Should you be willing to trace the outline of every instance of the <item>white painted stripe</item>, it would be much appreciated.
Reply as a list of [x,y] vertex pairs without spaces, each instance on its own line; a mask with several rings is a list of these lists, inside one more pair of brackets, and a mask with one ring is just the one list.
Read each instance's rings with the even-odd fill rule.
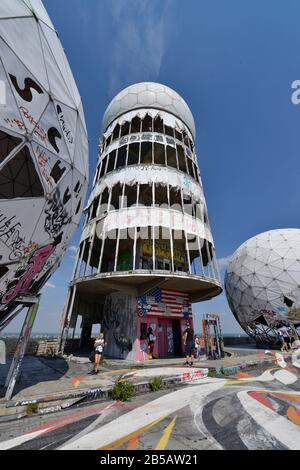
[[[279,370],[281,371],[276,371],[274,374],[274,378],[280,382],[286,385],[292,384],[298,380],[297,375],[289,371],[285,370]],[[300,435],[299,438],[300,440]]]
[[[300,450],[300,432],[299,427],[284,417],[272,410],[268,408],[247,394],[247,390],[236,393],[243,407],[247,412],[256,422],[285,446],[289,449],[294,450]],[[273,393],[287,393],[284,391],[276,391],[272,390]],[[297,395],[300,395],[298,392]]]
[[[63,444],[64,445],[68,444],[75,441],[82,436],[87,434],[92,431],[101,424],[102,421],[107,418],[111,412],[113,412],[116,407],[118,404],[114,401],[105,407],[101,412],[98,418],[95,419],[90,425],[83,429],[83,430]],[[56,450],[60,450],[59,446]]]
[[69,444],[62,446],[60,450],[91,450],[108,445],[114,441],[123,437],[145,426],[158,419],[169,415],[190,404],[196,395],[198,401],[200,396],[204,398],[210,393],[224,386],[227,380],[217,379],[202,379],[203,385],[196,385],[193,387],[188,387],[168,394],[137,408],[134,410],[121,416],[113,421]]
[[7,450],[22,444],[37,437],[38,436],[44,433],[48,430],[48,429],[49,428],[45,429],[26,434],[0,443],[0,450]]

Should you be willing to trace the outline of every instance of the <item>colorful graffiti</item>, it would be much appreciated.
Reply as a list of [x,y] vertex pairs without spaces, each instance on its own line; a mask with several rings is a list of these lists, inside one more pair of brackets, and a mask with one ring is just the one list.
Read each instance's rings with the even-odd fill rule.
[[2,296],[1,303],[6,304],[16,299],[20,295],[26,293],[29,289],[35,276],[40,273],[46,261],[54,251],[56,247],[52,244],[48,245],[38,249],[30,256],[25,271],[22,268],[17,270],[15,276],[18,280],[16,284],[12,287]]

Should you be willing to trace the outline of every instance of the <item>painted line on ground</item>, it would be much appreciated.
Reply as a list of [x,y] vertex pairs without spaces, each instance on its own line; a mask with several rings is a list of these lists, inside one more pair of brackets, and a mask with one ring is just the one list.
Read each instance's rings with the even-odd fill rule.
[[172,432],[176,422],[177,416],[175,416],[164,431],[162,436],[157,445],[155,448],[155,450],[165,450],[166,447],[168,443]]
[[[249,397],[248,391],[239,391],[237,395],[245,411],[264,429],[290,450],[300,450],[300,436],[299,427],[284,417],[272,410],[268,408],[250,396]],[[272,393],[285,393],[285,391],[276,391],[272,390]]]
[[190,404],[196,394],[198,399],[199,394],[204,396],[224,386],[226,380],[213,379],[203,379],[202,385],[196,385],[193,387],[189,387],[172,392],[137,408],[123,415],[94,431],[67,445],[61,447],[62,450],[71,450],[80,449],[91,450],[108,446],[115,441],[136,432],[139,429],[150,424],[154,421],[163,419],[165,417]]

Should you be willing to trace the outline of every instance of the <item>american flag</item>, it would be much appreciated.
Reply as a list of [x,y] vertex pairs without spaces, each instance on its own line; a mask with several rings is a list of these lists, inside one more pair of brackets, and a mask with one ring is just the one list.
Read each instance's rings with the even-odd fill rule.
[[179,316],[183,316],[185,318],[192,314],[192,309],[188,294],[176,291],[166,289],[154,288],[138,298],[138,316],[146,316],[147,314]]

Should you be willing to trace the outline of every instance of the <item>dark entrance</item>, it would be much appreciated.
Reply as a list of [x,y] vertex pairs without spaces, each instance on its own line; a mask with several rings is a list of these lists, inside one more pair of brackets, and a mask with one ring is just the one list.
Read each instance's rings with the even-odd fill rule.
[[173,333],[174,351],[174,355],[177,356],[182,356],[182,344],[181,337],[180,320],[172,320]]

